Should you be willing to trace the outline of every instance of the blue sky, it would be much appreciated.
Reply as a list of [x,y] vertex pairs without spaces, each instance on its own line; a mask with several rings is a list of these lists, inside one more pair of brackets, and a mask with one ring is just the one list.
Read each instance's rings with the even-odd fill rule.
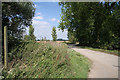
[[[66,39],[67,39],[67,30],[66,30],[63,32],[58,30],[57,26],[59,25],[60,19],[61,9],[58,3],[59,2],[34,2],[36,10],[35,12],[35,16],[33,18],[33,24],[32,24],[34,28],[35,29],[34,34],[35,35],[37,39],[41,39],[42,37],[46,37],[47,39],[52,40],[51,31],[52,33],[52,27],[55,26],[56,26],[57,36],[58,40],[59,38]],[[28,29],[27,32],[28,34]]]

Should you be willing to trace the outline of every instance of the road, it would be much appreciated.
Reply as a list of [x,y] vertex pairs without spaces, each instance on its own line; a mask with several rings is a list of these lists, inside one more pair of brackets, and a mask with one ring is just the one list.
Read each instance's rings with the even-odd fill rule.
[[92,65],[89,73],[88,78],[118,78],[118,56],[113,55],[104,53],[102,52],[95,51],[87,49],[86,49],[75,47],[76,46],[72,44],[68,46],[70,47],[77,52],[78,52],[83,55],[85,56],[92,61]]

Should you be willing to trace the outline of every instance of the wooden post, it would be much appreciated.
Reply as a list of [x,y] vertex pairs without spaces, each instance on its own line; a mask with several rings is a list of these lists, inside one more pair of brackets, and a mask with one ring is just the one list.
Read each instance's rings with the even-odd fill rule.
[[8,58],[7,51],[8,53],[7,46],[7,26],[4,26],[4,68],[7,69],[8,65],[8,63],[7,58]]

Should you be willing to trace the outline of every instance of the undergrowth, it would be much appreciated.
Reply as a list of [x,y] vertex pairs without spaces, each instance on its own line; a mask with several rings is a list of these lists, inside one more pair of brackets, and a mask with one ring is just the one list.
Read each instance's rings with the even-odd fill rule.
[[68,49],[66,44],[53,42],[39,42],[41,43],[33,42],[24,42],[24,43],[20,45],[13,50],[9,53],[9,61],[8,72],[5,72],[5,70],[3,70],[3,74],[4,78],[87,78],[87,74],[89,70],[89,63],[87,59],[81,55],[78,55],[75,51]]

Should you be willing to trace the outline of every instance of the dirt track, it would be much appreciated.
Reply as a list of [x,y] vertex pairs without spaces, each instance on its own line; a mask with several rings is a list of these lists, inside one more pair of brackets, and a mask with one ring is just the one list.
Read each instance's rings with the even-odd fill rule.
[[102,52],[94,51],[87,49],[78,48],[73,45],[68,45],[73,47],[72,48],[72,49],[89,58],[92,62],[92,66],[88,76],[90,78],[118,78],[118,56],[107,54]]

